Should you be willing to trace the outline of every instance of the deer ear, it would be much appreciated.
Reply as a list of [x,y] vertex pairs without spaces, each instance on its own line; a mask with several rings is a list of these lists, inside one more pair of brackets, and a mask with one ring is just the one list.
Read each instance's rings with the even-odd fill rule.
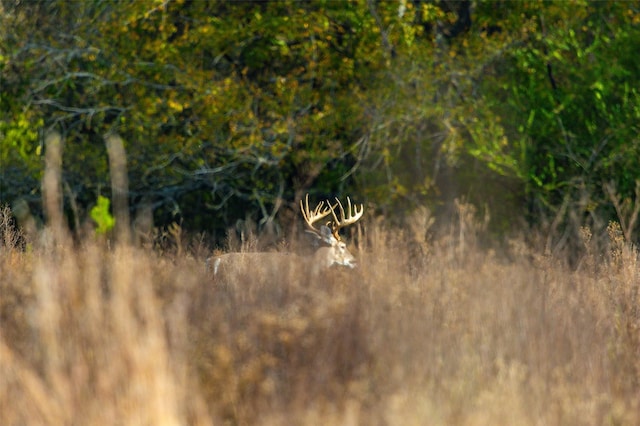
[[318,247],[323,240],[321,236],[315,232],[306,229],[305,234],[313,247]]
[[337,241],[333,235],[331,229],[324,225],[320,228],[322,239],[326,244],[333,245],[338,242]]

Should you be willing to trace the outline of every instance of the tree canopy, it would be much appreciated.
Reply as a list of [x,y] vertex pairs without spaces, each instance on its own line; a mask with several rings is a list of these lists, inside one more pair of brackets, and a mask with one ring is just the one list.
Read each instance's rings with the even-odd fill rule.
[[250,215],[262,224],[294,215],[295,203],[307,191],[318,197],[347,192],[370,203],[387,216],[424,204],[444,212],[458,196],[488,207],[498,228],[506,229],[516,216],[534,223],[572,211],[593,225],[621,215],[611,204],[634,203],[640,174],[639,95],[640,8],[633,2],[599,1],[532,2],[399,0],[391,3],[372,0],[236,2],[175,0],[118,1],[2,0],[0,7],[0,203],[27,198],[37,210],[44,133],[53,129],[64,135],[64,177],[66,196],[87,210],[103,195],[109,196],[109,176],[104,134],[116,131],[126,143],[131,207],[151,201],[159,224],[181,219],[187,228],[220,232],[237,219]]

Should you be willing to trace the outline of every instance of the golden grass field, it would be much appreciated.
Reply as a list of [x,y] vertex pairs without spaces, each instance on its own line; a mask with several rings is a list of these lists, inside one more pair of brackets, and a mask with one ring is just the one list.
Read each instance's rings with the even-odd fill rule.
[[637,249],[623,241],[615,225],[610,225],[608,249],[593,249],[585,231],[585,254],[570,267],[560,256],[550,256],[517,238],[504,242],[502,251],[481,248],[474,233],[450,232],[424,242],[413,229],[389,229],[373,222],[364,225],[365,232],[354,249],[361,267],[353,271],[334,269],[314,281],[305,269],[251,263],[215,279],[205,272],[204,259],[211,253],[195,243],[180,242],[180,250],[159,250],[114,246],[89,238],[73,243],[23,245],[4,208],[0,231],[0,425],[611,425],[640,425],[640,281]]

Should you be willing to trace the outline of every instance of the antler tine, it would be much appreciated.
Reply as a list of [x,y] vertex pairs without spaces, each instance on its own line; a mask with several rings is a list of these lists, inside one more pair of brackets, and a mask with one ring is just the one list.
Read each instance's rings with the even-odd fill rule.
[[300,206],[303,217],[307,223],[309,222],[308,217],[308,212],[309,208],[308,201],[308,193],[306,196],[306,208],[305,210],[305,205],[303,201],[304,200],[300,200]]
[[[338,225],[340,221],[338,219],[336,215],[334,210],[336,206],[335,204],[331,209],[332,217],[333,215],[334,221],[330,222],[331,226],[334,231],[335,235],[338,228],[339,229]],[[337,198],[336,196],[336,200],[338,200],[337,207],[338,205],[340,209],[342,214],[342,217],[344,217],[344,212],[341,204]]]
[[313,226],[313,223],[322,218],[326,216],[332,211],[330,204],[326,207],[324,207],[324,201],[320,202],[313,211],[310,210],[309,205],[309,194],[306,194],[305,201],[304,205],[302,200],[300,201],[301,211],[307,225],[311,230],[317,234],[320,234],[320,231]]
[[349,197],[347,197],[347,214],[345,214],[345,211],[339,199],[336,196],[337,205],[340,211],[340,218],[339,220],[334,210],[336,206],[335,204],[332,208],[329,204],[334,221],[331,225],[333,234],[336,239],[340,240],[338,233],[339,229],[352,224],[359,220],[362,216],[364,212],[364,205],[360,204],[359,209],[357,205],[352,206],[351,202]]
[[[354,223],[360,219],[363,215],[364,211],[364,206],[361,202],[360,207],[359,211],[357,205],[353,205],[353,214],[352,216],[350,212],[350,224]],[[349,197],[347,197],[349,211],[351,212],[351,202]]]

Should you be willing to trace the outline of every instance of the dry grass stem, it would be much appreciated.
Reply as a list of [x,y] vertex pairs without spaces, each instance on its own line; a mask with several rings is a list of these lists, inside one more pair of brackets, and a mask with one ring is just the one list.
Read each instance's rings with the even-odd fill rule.
[[[0,424],[183,424],[278,425],[301,424],[390,425],[568,425],[638,424],[640,420],[640,299],[637,249],[626,241],[619,225],[610,224],[608,251],[593,250],[590,230],[582,230],[586,253],[576,269],[515,239],[502,254],[478,247],[477,236],[485,225],[472,223],[471,213],[461,208],[456,231],[435,240],[424,239],[431,221],[422,213],[408,229],[388,229],[372,223],[360,238],[357,270],[332,269],[312,280],[307,269],[268,260],[241,265],[213,278],[204,271],[204,253],[194,253],[188,244],[174,244],[175,250],[163,253],[120,245],[111,250],[89,240],[52,252],[15,244],[13,222],[0,218]],[[186,238],[175,230],[172,238]]]

